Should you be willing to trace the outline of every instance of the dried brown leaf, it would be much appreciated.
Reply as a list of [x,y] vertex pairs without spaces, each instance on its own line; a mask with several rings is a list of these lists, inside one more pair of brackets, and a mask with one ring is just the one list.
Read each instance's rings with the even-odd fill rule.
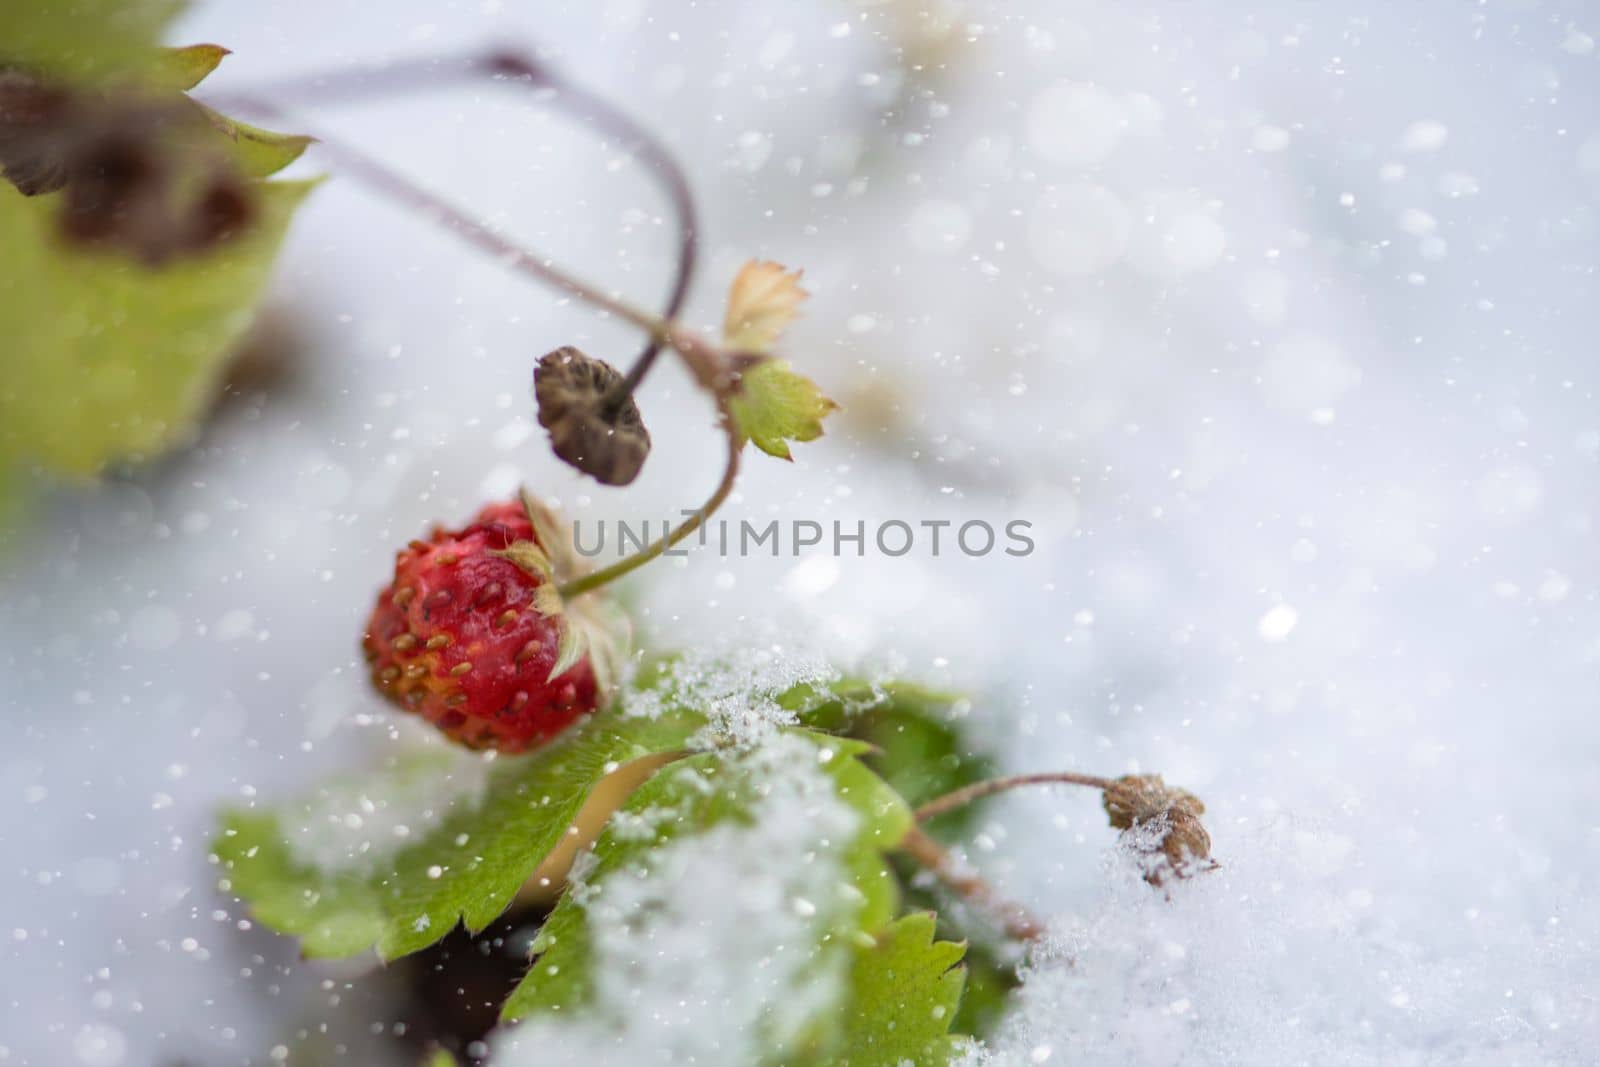
[[790,272],[777,262],[752,260],[743,266],[731,285],[723,329],[725,345],[737,351],[764,353],[770,350],[782,333],[796,317],[800,306],[809,294],[800,285],[801,271]]

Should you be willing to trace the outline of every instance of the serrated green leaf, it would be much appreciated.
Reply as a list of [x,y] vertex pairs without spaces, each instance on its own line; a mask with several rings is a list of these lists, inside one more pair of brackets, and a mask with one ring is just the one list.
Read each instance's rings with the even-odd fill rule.
[[822,419],[838,407],[835,403],[823,395],[814,383],[795,372],[786,360],[768,359],[743,374],[739,390],[730,401],[733,418],[740,433],[764,452],[786,460],[792,458],[788,441],[808,442],[823,434]]
[[232,119],[204,105],[197,105],[220,134],[234,163],[244,175],[256,178],[263,178],[273,175],[297,160],[315,140],[309,136],[284,134],[271,131]]
[[198,44],[189,46],[160,49],[157,60],[148,77],[148,83],[152,88],[185,91],[193,89],[215,70],[230,50],[214,44]]
[[[900,840],[910,825],[910,812],[901,799],[859,761],[867,745],[791,727],[762,755],[715,752],[693,756],[662,772],[638,791],[596,843],[581,888],[566,895],[545,923],[534,948],[540,953],[502,1011],[505,1019],[579,1019],[588,1027],[622,1032],[656,1024],[614,1000],[602,987],[632,981],[630,963],[605,957],[620,944],[642,952],[674,938],[673,921],[688,922],[690,931],[706,930],[710,923],[695,925],[697,892],[728,895],[716,919],[716,933],[736,946],[742,936],[775,936],[778,945],[755,948],[755,959],[707,959],[707,965],[734,968],[733,981],[762,997],[756,1025],[764,1058],[781,1063],[834,1046],[839,1036],[840,1006],[854,946],[893,915],[899,892],[881,854]],[[770,914],[740,911],[741,862],[759,868],[761,877],[781,880],[781,890],[765,885],[756,894],[774,909]],[[818,810],[788,794],[797,776],[822,784]],[[841,805],[851,829],[835,833],[826,822],[828,805]],[[731,863],[733,878],[718,881],[707,867]],[[694,915],[674,917],[673,893]],[[687,846],[705,848],[704,853],[677,851]],[[727,1049],[728,1062],[746,1062]],[[819,833],[812,841],[797,826]],[[732,827],[732,836],[714,836]]]
[[314,182],[277,182],[260,186],[259,219],[250,231],[203,254],[153,271],[117,255],[64,248],[54,237],[54,197],[27,198],[0,182],[0,233],[6,234],[7,269],[0,277],[0,335],[6,350],[6,375],[0,379],[0,457],[33,459],[52,471],[90,477],[114,460],[153,455],[185,436],[208,400],[225,355],[246,329],[292,213]]
[[858,947],[852,967],[843,1047],[825,1061],[833,1067],[898,1067],[903,1064],[931,1067],[951,1062],[961,1051],[967,1039],[949,1033],[962,997],[965,973],[961,963],[966,949],[962,944],[935,940],[936,921],[931,912],[910,913],[887,927],[870,947]]
[[[460,921],[476,931],[500,915],[541,861],[560,843],[596,783],[624,763],[679,748],[703,720],[684,709],[670,710],[655,718],[628,716],[615,709],[600,713],[549,746],[529,755],[493,761],[477,795],[455,795],[424,832],[416,831],[397,848],[380,838],[375,855],[357,855],[353,864],[320,862],[317,841],[349,792],[328,789],[279,811],[235,810],[225,815],[222,833],[213,844],[230,890],[248,902],[256,916],[276,930],[300,937],[308,956],[344,956],[375,948],[386,959],[416,951],[442,938]],[[359,780],[361,796],[392,797],[391,809],[414,803],[417,787],[437,787],[440,767],[422,768],[407,764],[379,777]],[[482,759],[442,746],[433,758],[447,758],[463,776],[483,767]]]

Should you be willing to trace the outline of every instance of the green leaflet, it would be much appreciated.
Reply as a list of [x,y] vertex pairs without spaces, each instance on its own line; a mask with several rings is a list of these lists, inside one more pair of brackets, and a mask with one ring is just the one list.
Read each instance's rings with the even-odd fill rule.
[[199,44],[190,46],[162,49],[147,79],[151,86],[178,91],[187,91],[194,88],[217,68],[229,50],[213,44]]
[[307,136],[282,134],[256,127],[227,117],[203,105],[197,105],[227,142],[225,146],[241,172],[253,178],[263,178],[273,175],[298,159],[314,139]]
[[[818,1055],[837,1045],[854,949],[893,917],[899,894],[881,854],[899,841],[911,823],[906,804],[860,761],[863,743],[791,727],[757,750],[702,753],[662,771],[635,794],[597,842],[581,884],[563,898],[540,932],[531,969],[504,1006],[504,1018],[528,1020],[506,1040],[540,1043],[541,1026],[577,1025],[622,1049],[665,1042],[670,1052],[696,1036],[676,1028],[693,1022],[696,1010],[718,1016],[728,1062],[741,1062],[741,1039],[770,1063]],[[692,977],[672,954],[687,936],[712,938],[706,968],[730,968],[731,1002],[697,995]],[[667,1022],[630,1001],[655,995],[672,998],[680,981],[687,1016]]]
[[888,926],[870,947],[857,947],[852,968],[844,1044],[827,1062],[832,1067],[895,1067],[908,1063],[924,1067],[947,1064],[960,1052],[967,1039],[949,1033],[962,996],[965,974],[961,963],[965,949],[964,944],[934,940],[936,922],[932,912],[912,912]]
[[765,453],[787,460],[792,459],[789,441],[807,442],[823,435],[822,419],[838,408],[835,402],[823,395],[815,383],[794,371],[786,360],[770,359],[743,373],[739,390],[729,403],[738,431]]
[[[680,748],[702,720],[681,708],[656,718],[628,717],[610,708],[549,746],[528,755],[493,761],[480,790],[465,790],[438,803],[434,824],[376,863],[320,864],[314,845],[350,787],[333,787],[278,811],[237,809],[227,813],[213,849],[224,867],[225,888],[247,901],[256,917],[279,931],[300,937],[307,956],[348,956],[374,947],[386,959],[413,952],[439,940],[460,921],[477,931],[503,912],[530,874],[560,841],[595,785],[619,764]],[[446,766],[463,777],[484,766],[481,758],[441,747],[430,754],[431,766],[411,762],[355,784],[367,797],[392,797],[391,809],[413,802],[419,789],[425,795]]]

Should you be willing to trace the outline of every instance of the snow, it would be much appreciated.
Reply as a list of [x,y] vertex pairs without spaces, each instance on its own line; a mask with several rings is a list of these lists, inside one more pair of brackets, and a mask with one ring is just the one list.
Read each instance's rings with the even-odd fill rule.
[[[734,767],[765,784],[747,822],[722,823],[705,832],[673,840],[640,865],[624,867],[597,885],[578,884],[573,891],[584,908],[593,940],[592,1005],[581,1012],[535,1017],[512,1028],[495,1043],[492,1058],[497,1067],[663,1063],[752,1063],[764,1049],[792,1042],[815,1012],[826,1011],[841,993],[848,953],[819,951],[828,920],[851,905],[839,851],[855,832],[859,820],[818,767],[815,747],[791,736],[778,735],[734,758]],[[685,768],[664,773],[697,776],[700,772]]]
[[[477,806],[487,790],[492,761],[476,754],[461,753],[434,742],[398,756],[394,767],[354,773],[349,780],[319,787],[310,798],[289,809],[285,830],[294,861],[333,873],[379,871],[405,846],[426,836],[449,817]],[[435,867],[428,870],[429,877],[441,877],[442,869]]]
[[775,698],[800,685],[823,685],[838,679],[840,673],[814,650],[777,645],[753,646],[725,639],[707,642],[687,650],[668,664],[662,684],[625,690],[622,707],[629,716],[658,717],[665,703],[692,708],[708,720],[690,741],[690,748],[751,747],[770,740],[780,727],[797,724],[797,714],[778,705]]
[[[1600,1033],[1590,992],[1600,983],[1600,790],[1592,767],[1600,741],[1600,433],[1594,360],[1600,81],[1586,6],[1571,0],[1485,5],[1031,2],[988,9],[902,80],[881,18],[849,7],[714,1],[655,15],[632,3],[489,5],[440,17],[420,0],[369,7],[289,0],[271,5],[197,4],[180,38],[229,44],[219,84],[384,55],[525,39],[645,120],[688,159],[707,226],[690,322],[716,323],[724,284],[750,254],[803,267],[815,294],[788,353],[846,406],[791,465],[750,454],[729,518],[1033,520],[1033,555],[663,560],[629,590],[647,646],[801,646],[973,693],[968,721],[1014,770],[1153,771],[1203,797],[1220,869],[1161,896],[1125,870],[1093,798],[1047,791],[997,802],[963,850],[974,867],[1053,924],[1060,940],[990,1053],[998,1063],[1590,1064]],[[621,494],[580,481],[549,458],[528,411],[530,361],[564,342],[626,363],[635,333],[537,289],[336,179],[318,189],[298,223],[273,298],[305,338],[296,372],[266,399],[233,400],[194,450],[114,478],[103,491],[60,490],[0,580],[0,705],[11,728],[0,756],[0,1064],[262,1063],[325,1024],[350,1063],[385,1062],[370,1023],[392,1017],[380,984],[299,956],[216,893],[206,845],[217,805],[278,800],[405,749],[363,678],[357,643],[365,611],[397,548],[436,519],[461,519],[518,475],[584,518],[673,518],[714,485],[721,446],[691,382],[666,365],[640,397],[656,446],[640,483]],[[353,109],[324,120],[609,288],[648,300],[664,289],[671,236],[643,175],[569,124],[486,90]],[[730,734],[769,732],[774,710],[722,702]],[[909,221],[929,203],[923,239],[961,246],[919,251]]]
[[1118,855],[1075,915],[1056,924],[1049,944],[1026,969],[1021,1004],[995,1040],[971,1060],[973,1067],[1008,1067],[1038,1063],[1237,1065],[1339,1064],[1360,1067],[1411,1063],[1525,1066],[1584,1062],[1591,1055],[1600,1019],[1588,982],[1599,916],[1592,901],[1563,891],[1557,912],[1528,923],[1493,905],[1493,888],[1478,899],[1487,904],[1437,915],[1435,901],[1394,886],[1374,852],[1354,839],[1282,815],[1231,838],[1229,860],[1221,869],[1177,886],[1168,900],[1140,881],[1131,859]]

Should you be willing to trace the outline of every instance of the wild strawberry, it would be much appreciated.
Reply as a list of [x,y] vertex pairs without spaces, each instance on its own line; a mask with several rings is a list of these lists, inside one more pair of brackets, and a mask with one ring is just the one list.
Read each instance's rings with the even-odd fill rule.
[[598,705],[610,661],[609,648],[592,646],[586,620],[569,618],[558,595],[552,549],[561,557],[555,523],[543,521],[547,514],[528,501],[490,504],[465,529],[435,529],[428,541],[414,541],[398,553],[393,583],[381,592],[365,633],[364,646],[376,687],[393,703],[423,716],[460,744],[515,753],[549,739]]

